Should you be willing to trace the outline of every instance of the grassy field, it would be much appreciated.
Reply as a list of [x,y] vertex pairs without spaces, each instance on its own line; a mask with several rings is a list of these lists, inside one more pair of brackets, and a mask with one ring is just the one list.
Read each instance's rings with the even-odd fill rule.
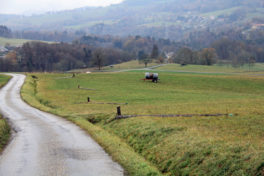
[[[22,46],[24,43],[34,41],[36,40],[19,39],[11,38],[6,38],[0,37],[0,46],[5,46],[6,44],[10,44],[12,46]],[[39,42],[51,43],[50,44],[54,43],[55,42],[40,41]]]
[[169,71],[173,72],[174,71],[193,72],[199,72],[218,73],[251,73],[251,74],[255,72],[264,72],[264,64],[262,63],[258,63],[251,67],[247,66],[249,65],[243,65],[245,66],[235,68],[228,64],[224,64],[222,65],[216,64],[212,66],[200,65],[192,65],[182,66],[179,64],[170,64],[156,68],[155,70],[164,71],[168,72]]
[[[126,62],[119,64],[113,65],[113,68],[109,67],[110,66],[104,67],[104,68],[108,70],[115,69],[121,70],[126,69],[136,69],[145,68],[145,67],[144,63],[139,63],[138,60],[131,60],[133,61]],[[153,62],[151,63],[150,63],[146,66],[149,67],[158,65],[157,63]]]
[[[138,60],[131,60],[133,61],[125,62],[123,63],[110,66],[107,66],[103,67],[101,71],[104,72],[109,72],[125,70],[136,69],[144,69],[145,67],[146,66],[142,63],[139,63]],[[98,68],[89,68],[87,69],[73,70],[73,72],[84,72],[91,71],[95,72],[93,71],[98,71]],[[150,67],[160,65],[154,62],[147,64],[147,67]]]
[[[264,77],[260,75],[256,76],[244,74],[224,74],[174,73],[158,71],[161,79],[159,83],[145,82],[141,80],[144,76],[143,70],[138,72],[78,74],[75,78],[67,79],[65,74],[35,74],[39,79],[34,79],[29,75],[22,90],[22,96],[28,103],[45,111],[60,115],[77,124],[90,133],[112,156],[116,160],[123,165],[130,175],[160,175],[160,173],[168,175],[264,175],[264,147],[263,143],[264,135],[263,105],[264,101]],[[175,118],[139,117],[121,120],[114,120],[117,105],[98,103],[129,103],[125,105],[121,105],[123,114],[131,115],[182,114],[226,113],[230,116],[212,117],[181,117]],[[77,89],[78,85],[92,90]],[[86,103],[88,95],[91,99],[91,103]]]
[[[246,64],[244,66],[238,67],[234,67],[230,64],[216,64],[212,66],[200,65],[190,65],[182,66],[179,64],[165,64],[162,66],[153,69],[153,71],[168,72],[189,72],[196,73],[194,72],[201,73],[220,73],[218,74],[235,73],[256,74],[263,74],[264,72],[264,64],[262,63],[256,63],[255,65],[250,67]],[[145,67],[143,63],[139,63],[136,59],[131,61],[127,62],[110,66],[103,67],[101,71],[102,72],[107,72],[126,71],[139,71],[144,69]],[[85,72],[89,71],[96,72],[98,71],[98,68],[90,68],[86,69],[72,70],[72,72]],[[147,67],[159,66],[161,64],[155,63],[157,62],[153,62],[147,65]]]
[[[1,153],[4,147],[8,141],[8,140],[10,136],[10,129],[5,119],[4,120],[0,114],[0,153]],[[11,78],[6,76],[0,75],[0,76],[0,88]]]
[[27,42],[31,41],[30,40],[20,39],[16,39],[6,38],[0,37],[0,44],[1,46],[5,46],[6,44],[10,44],[12,46],[20,46]]
[[[243,9],[243,7],[238,7],[240,6],[236,7],[235,7],[227,9],[215,11],[207,13],[204,13],[200,15],[203,17],[209,17],[213,16],[216,17],[230,15],[240,9]],[[254,11],[248,12],[246,14],[245,22],[253,18],[260,17],[264,16],[263,15],[263,8],[256,8]]]
[[207,13],[201,14],[201,16],[206,17],[214,16],[217,17],[221,15],[229,15],[236,11],[237,10],[241,8],[239,7],[236,7],[232,8],[221,10],[211,12]]

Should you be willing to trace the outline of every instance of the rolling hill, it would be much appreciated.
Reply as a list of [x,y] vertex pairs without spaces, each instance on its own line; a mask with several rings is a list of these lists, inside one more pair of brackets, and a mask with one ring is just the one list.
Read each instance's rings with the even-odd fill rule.
[[175,40],[182,39],[185,34],[191,31],[203,30],[209,27],[213,30],[226,25],[233,26],[241,26],[252,23],[252,19],[258,18],[263,20],[264,8],[264,2],[260,0],[239,0],[235,1],[225,0],[165,0],[127,0],[122,3],[105,7],[86,7],[72,10],[57,12],[52,12],[40,15],[25,16],[9,15],[0,15],[0,24],[6,25],[14,30],[36,30],[81,31],[92,34],[103,35],[107,34],[124,36],[129,35],[141,35],[158,37],[163,38],[170,38]]

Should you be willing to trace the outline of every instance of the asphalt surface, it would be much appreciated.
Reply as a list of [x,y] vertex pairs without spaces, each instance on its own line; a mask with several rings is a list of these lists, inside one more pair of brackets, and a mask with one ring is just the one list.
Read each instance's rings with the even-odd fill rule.
[[124,172],[122,167],[111,159],[107,153],[88,135],[77,126],[61,118],[48,113],[43,112],[28,105],[20,98],[20,90],[25,79],[25,75],[16,74],[12,74],[13,77],[6,86],[0,90],[0,110],[4,117],[8,118],[14,131],[10,143],[6,148],[0,157],[0,176],[116,176],[123,175]]

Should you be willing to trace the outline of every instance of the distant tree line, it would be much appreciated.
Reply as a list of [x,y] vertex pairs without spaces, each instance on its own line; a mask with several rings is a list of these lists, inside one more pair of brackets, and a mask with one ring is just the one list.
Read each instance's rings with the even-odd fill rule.
[[212,43],[209,48],[205,48],[200,50],[196,50],[189,47],[183,47],[177,51],[173,57],[173,61],[180,64],[184,65],[189,64],[212,65],[218,62],[226,62],[231,64],[235,67],[243,66],[245,64],[253,64],[256,62],[264,62],[264,49],[261,44],[251,43],[249,42],[247,43],[243,41],[234,40],[226,38],[222,38]]
[[124,62],[132,59],[131,55],[124,51],[112,48],[98,48],[85,45],[69,44],[65,43],[61,43],[51,44],[40,42],[28,42],[21,47],[17,48],[13,51],[9,52],[4,58],[0,58],[0,71],[24,71],[28,72],[39,71],[43,72],[60,71],[66,71],[79,68],[85,68],[95,66],[101,68],[102,66]]
[[[151,62],[154,60],[159,63],[168,62],[178,63],[182,65],[191,64],[208,65],[212,65],[218,62],[226,62],[231,63],[234,67],[238,67],[248,63],[252,65],[256,62],[264,62],[264,32],[261,28],[251,29],[246,32],[237,28],[233,29],[226,28],[220,32],[207,29],[203,31],[197,31],[185,36],[185,39],[179,42],[172,41],[168,39],[156,39],[152,37],[134,36],[122,37],[106,35],[105,36],[85,35],[76,39],[70,43],[59,43],[49,44],[41,42],[34,42],[26,43],[22,46],[10,51],[5,57],[0,58],[0,71],[64,71],[79,68],[83,68],[95,66],[99,69],[106,65],[116,64],[134,59],[138,59],[139,63],[144,63],[146,67]],[[72,33],[42,32],[30,32],[30,37],[44,37],[43,40],[54,38],[54,40],[59,40],[64,37],[70,39],[74,38],[75,34],[71,36]],[[15,34],[5,26],[0,26],[1,35],[7,37],[11,34]],[[77,31],[76,36],[85,34],[81,31]],[[168,53],[175,53],[169,57]],[[261,22],[259,18],[256,22]],[[24,36],[28,32],[24,32]]]
[[[264,62],[264,49],[259,45],[233,40],[227,38],[223,38],[214,42],[209,47],[198,50],[176,43],[171,44],[170,41],[155,40],[150,38],[138,37],[130,37],[126,40],[116,39],[112,41],[110,39],[106,40],[96,38],[96,41],[90,40],[88,41],[93,43],[84,44],[85,42],[76,41],[71,44],[67,43],[58,43],[50,44],[42,42],[29,42],[11,51],[4,57],[0,59],[0,71],[41,71],[45,72],[58,71],[65,71],[79,68],[96,67],[100,70],[103,66],[115,64],[127,61],[137,58],[140,63],[144,63],[146,67],[151,62],[154,60],[159,63],[168,62],[178,63],[182,65],[192,64],[205,65],[212,65],[220,61],[231,63],[234,67],[238,67],[247,64],[253,65],[256,62]],[[170,57],[167,56],[168,51],[172,51],[174,54]]]
[[199,51],[194,51],[189,48],[185,47],[183,47],[175,54],[172,61],[176,63],[178,63],[182,65],[192,64],[201,65],[211,65],[215,64],[217,60],[217,56],[216,52],[214,48],[205,48]]
[[[106,36],[85,36],[75,42],[83,44],[104,47],[108,46],[126,51],[132,55],[147,66],[148,63],[155,59],[162,63],[167,59],[166,53],[173,52],[174,54],[172,58],[170,58],[169,62],[173,62],[185,65],[189,64],[212,65],[219,61],[226,61],[233,64],[233,66],[237,66],[254,61],[257,62],[264,62],[264,30],[256,30],[248,32],[247,37],[243,36],[239,31],[230,30],[223,33],[221,38],[219,33],[216,38],[214,34],[209,31],[192,34],[196,37],[190,37],[189,41],[176,42],[165,39],[157,39],[149,37],[133,36],[125,38]],[[207,44],[202,45],[203,41]],[[199,47],[194,46],[199,44]]]
[[6,37],[7,38],[12,36],[12,31],[7,27],[3,25],[0,25],[0,37]]
[[135,59],[139,54],[139,53],[143,51],[146,53],[151,54],[154,45],[159,48],[161,52],[178,50],[181,44],[182,43],[175,42],[168,39],[156,39],[152,37],[144,37],[137,35],[138,36],[120,37],[107,35],[105,36],[101,36],[87,35],[89,36],[84,36],[79,39],[74,41],[75,43],[84,44],[92,46],[103,47],[103,48],[108,47],[110,47],[120,49],[128,52],[134,55]]
[[71,31],[39,31],[29,30],[13,31],[6,26],[2,25],[0,25],[0,37],[10,38],[23,39],[36,40],[45,41],[64,42],[71,42],[77,38],[79,38],[86,34],[85,33],[85,32],[81,30]]
[[15,38],[25,39],[34,40],[46,41],[63,42],[71,42],[77,38],[79,38],[85,34],[83,31],[62,31],[34,31],[26,30],[28,31],[21,30],[23,31],[16,31],[12,32],[12,37]]

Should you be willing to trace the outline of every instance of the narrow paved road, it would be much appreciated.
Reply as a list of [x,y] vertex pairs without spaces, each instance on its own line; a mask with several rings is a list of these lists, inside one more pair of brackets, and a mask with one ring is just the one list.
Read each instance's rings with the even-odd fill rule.
[[25,79],[25,75],[12,74],[13,78],[9,82],[0,92],[0,110],[3,115],[9,119],[15,131],[12,140],[0,157],[0,176],[84,176],[114,176],[123,175],[123,169],[108,156],[100,146],[78,127],[71,123],[59,117],[43,112],[31,107],[22,101],[20,95],[20,90]]

